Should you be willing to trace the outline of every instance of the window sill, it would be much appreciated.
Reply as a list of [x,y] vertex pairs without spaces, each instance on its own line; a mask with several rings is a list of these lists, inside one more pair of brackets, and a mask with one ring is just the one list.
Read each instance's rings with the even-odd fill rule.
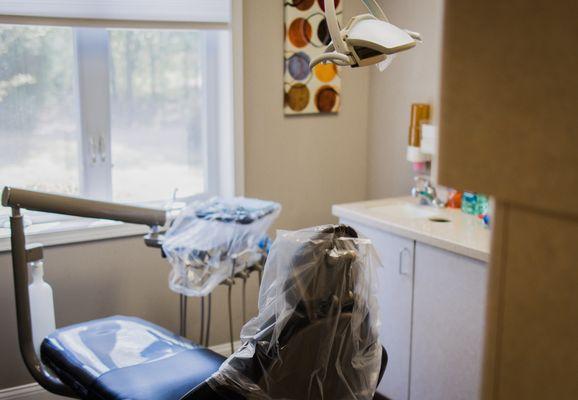
[[[145,235],[150,230],[145,226],[137,225],[105,220],[95,220],[77,218],[67,221],[43,223],[34,225],[26,229],[26,240],[28,244],[33,243],[40,243],[46,247],[58,246],[62,245],[127,237]],[[10,236],[10,230],[5,228],[0,228],[0,253],[11,251]]]

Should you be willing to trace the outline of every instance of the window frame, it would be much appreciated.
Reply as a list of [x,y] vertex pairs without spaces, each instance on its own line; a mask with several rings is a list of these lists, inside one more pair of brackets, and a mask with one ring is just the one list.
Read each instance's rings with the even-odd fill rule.
[[[227,24],[162,24],[152,21],[125,26],[131,29],[179,29],[190,30],[201,29],[206,36],[204,53],[207,61],[203,63],[207,79],[203,89],[206,105],[204,126],[206,163],[205,168],[205,192],[193,198],[206,198],[213,195],[240,196],[244,195],[243,47],[242,0],[233,0],[231,4],[231,22]],[[81,195],[110,200],[112,193],[110,102],[108,78],[109,70],[108,42],[103,49],[104,40],[108,41],[108,28],[120,28],[112,22],[106,26],[69,26],[74,32],[78,75],[78,112],[80,124],[80,143],[82,155],[80,177]],[[26,229],[31,240],[39,241],[48,246],[139,235],[147,232],[145,227],[111,221],[96,220],[27,212],[34,224]],[[101,35],[100,51],[106,48],[107,53],[96,66],[97,73],[107,77],[106,84],[96,88],[94,79],[83,79],[82,74],[86,74],[92,67],[87,63],[83,64],[83,43],[92,41]],[[0,24],[52,25],[50,19],[18,18],[0,15]],[[0,252],[9,250],[9,230],[5,222],[4,226],[0,225]],[[95,122],[90,119],[92,107],[101,107],[100,114],[108,117]],[[106,93],[97,98],[85,95],[93,90]],[[174,199],[182,206],[183,202],[192,201],[191,197]],[[152,207],[163,206],[160,200],[146,204]],[[63,26],[62,21],[55,21],[54,26]]]

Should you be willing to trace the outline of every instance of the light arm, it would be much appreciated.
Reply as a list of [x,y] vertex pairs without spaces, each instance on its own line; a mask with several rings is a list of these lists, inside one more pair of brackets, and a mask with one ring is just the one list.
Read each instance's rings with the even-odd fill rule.
[[371,14],[377,18],[386,22],[390,22],[389,21],[385,13],[379,5],[376,0],[362,0],[366,7],[367,7]]
[[325,13],[327,24],[332,41],[336,51],[339,53],[346,54],[348,53],[347,47],[341,36],[341,31],[338,20],[336,11],[335,6],[334,0],[324,0],[325,6]]

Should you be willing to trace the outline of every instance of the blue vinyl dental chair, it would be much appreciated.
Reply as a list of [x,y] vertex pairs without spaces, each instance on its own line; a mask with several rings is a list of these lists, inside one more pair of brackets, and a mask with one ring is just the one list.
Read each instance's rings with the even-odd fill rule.
[[[319,234],[331,235],[331,242],[307,241],[291,255],[293,272],[289,275],[286,286],[298,289],[285,290],[285,298],[295,300],[295,308],[285,320],[281,330],[275,329],[276,320],[269,320],[251,337],[244,339],[242,348],[228,359],[152,323],[133,317],[116,316],[60,328],[43,340],[39,359],[32,342],[32,326],[28,293],[28,263],[43,259],[42,248],[38,246],[26,246],[21,208],[70,215],[117,220],[151,226],[153,237],[166,222],[164,211],[148,209],[9,188],[4,188],[1,205],[12,208],[11,236],[19,345],[24,362],[34,379],[48,391],[66,397],[93,400],[191,400],[220,399],[225,400],[278,398],[297,399],[358,399],[339,380],[339,376],[348,375],[352,360],[352,352],[361,350],[349,346],[352,329],[361,328],[365,352],[378,346],[380,355],[375,377],[367,380],[375,387],[383,375],[387,362],[387,352],[370,336],[371,328],[368,318],[358,321],[353,316],[360,306],[352,294],[352,249],[337,249],[337,239],[357,236],[353,229],[342,226],[327,226]],[[311,376],[311,363],[319,361],[299,354],[306,348],[313,349],[323,347],[328,335],[340,339],[340,344],[326,353],[328,366],[323,376],[324,384],[321,390],[303,383]],[[239,379],[253,388],[250,393],[237,387]],[[317,254],[333,254],[319,258],[313,265],[308,259]],[[302,265],[308,265],[307,280],[303,279]]]

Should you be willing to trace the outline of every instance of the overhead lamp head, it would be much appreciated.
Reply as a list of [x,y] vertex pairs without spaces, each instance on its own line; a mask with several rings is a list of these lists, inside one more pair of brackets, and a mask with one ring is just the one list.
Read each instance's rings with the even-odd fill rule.
[[422,39],[418,33],[402,29],[390,23],[384,13],[375,0],[362,0],[371,13],[357,16],[351,19],[347,26],[342,31],[339,25],[335,7],[334,0],[325,0],[325,11],[327,23],[332,41],[327,47],[325,52],[311,61],[309,68],[313,69],[317,64],[329,62],[342,66],[361,67],[377,64],[382,71],[390,64],[396,54],[413,48]]

